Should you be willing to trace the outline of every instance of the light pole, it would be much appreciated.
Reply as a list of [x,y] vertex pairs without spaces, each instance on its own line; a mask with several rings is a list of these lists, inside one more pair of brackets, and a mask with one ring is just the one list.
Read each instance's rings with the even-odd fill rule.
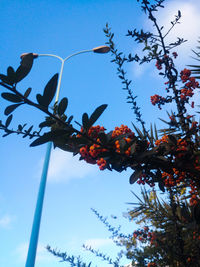
[[[52,145],[51,141],[47,144],[47,148],[44,162],[43,167],[41,178],[36,205],[33,222],[32,227],[31,235],[29,245],[26,263],[25,267],[34,267],[35,265],[35,261],[38,241],[40,225],[43,205],[45,191],[48,169]],[[61,83],[64,65],[65,62],[72,57],[83,53],[93,52],[96,53],[106,53],[110,51],[110,48],[107,46],[101,46],[88,50],[83,50],[70,55],[64,59],[59,56],[51,54],[33,54],[33,57],[36,58],[44,56],[50,57],[54,57],[60,60],[61,62],[61,66],[57,88],[55,102],[57,102],[58,101]],[[21,55],[21,59],[22,58],[28,53],[25,53]]]

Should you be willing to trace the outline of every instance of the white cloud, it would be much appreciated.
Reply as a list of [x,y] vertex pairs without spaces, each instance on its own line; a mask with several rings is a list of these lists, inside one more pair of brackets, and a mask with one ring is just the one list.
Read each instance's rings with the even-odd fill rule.
[[[36,258],[36,262],[52,261],[52,258],[54,258],[46,249],[44,245],[40,244],[38,244]],[[17,259],[21,262],[25,262],[27,257],[28,249],[28,243],[22,243],[15,249],[14,254],[17,255]]]
[[180,20],[181,23],[176,25],[169,34],[166,38],[167,42],[172,42],[176,41],[177,36],[178,37],[186,39],[188,41],[177,48],[179,56],[178,58],[183,62],[184,60],[188,64],[192,55],[191,49],[195,49],[197,45],[197,40],[200,35],[200,19],[199,21],[200,4],[199,0],[187,1],[180,0],[176,1],[172,1],[166,2],[166,6],[163,10],[159,10],[158,21],[160,26],[164,25],[164,32],[171,27],[171,22],[177,14],[180,9],[182,16]]
[[[200,36],[200,21],[199,17],[200,9],[200,0],[189,0],[185,1],[181,0],[171,0],[166,1],[164,9],[160,8],[155,16],[157,17],[157,21],[159,26],[164,26],[163,33],[164,35],[171,26],[171,21],[175,20],[175,15],[177,15],[180,9],[182,16],[180,20],[181,23],[176,25],[172,30],[166,37],[166,44],[177,41],[177,37],[183,38],[188,41],[179,46],[173,50],[178,52],[178,57],[175,61],[175,64],[181,68],[182,68],[189,64],[193,64],[194,60],[190,57],[195,57],[191,49],[195,50],[196,46],[199,46],[197,41]],[[141,76],[148,72],[149,68],[145,66],[148,64],[139,65],[134,63],[133,70],[133,74],[136,78]],[[147,19],[144,23],[143,27],[145,32],[146,30],[152,31],[157,34],[156,30],[153,26],[151,21]],[[138,53],[138,55],[142,56],[142,51],[143,47],[136,49],[133,54]],[[160,79],[160,77],[154,71],[153,76]]]
[[[171,22],[176,17],[174,16],[178,14],[178,10],[180,10],[182,16],[180,20],[180,24],[175,25],[175,26],[172,30],[167,37],[167,43],[173,42],[177,40],[177,37],[183,38],[188,41],[173,50],[178,52],[178,56],[174,63],[181,69],[186,67],[190,64],[196,64],[196,61],[191,58],[196,56],[191,50],[196,50],[196,46],[199,45],[197,41],[200,36],[200,22],[199,18],[200,8],[200,0],[188,0],[186,1],[180,0],[175,1],[173,0],[165,3],[165,8],[158,11],[158,22],[160,26],[164,26],[165,32],[171,27]],[[195,94],[191,100],[196,102],[199,97],[199,93],[195,93]],[[157,75],[157,70],[152,72],[153,77],[162,77]],[[188,106],[188,111],[194,113],[194,110]]]
[[[52,149],[51,155],[48,174],[48,181],[51,182],[66,182],[70,180],[70,179],[79,178],[83,178],[93,174],[98,171],[98,167],[87,163],[83,161],[79,161],[79,156],[77,156],[73,157],[72,153],[67,152],[57,149],[53,150]],[[44,159],[40,162],[40,175],[42,171],[42,167]]]
[[0,227],[3,228],[9,228],[12,220],[11,221],[11,217],[8,215],[4,215],[4,216],[0,218]]
[[101,238],[97,239],[89,239],[84,242],[84,246],[85,245],[89,247],[92,247],[94,249],[98,249],[98,248],[113,244],[113,241],[111,239],[107,238],[103,239],[104,238]]

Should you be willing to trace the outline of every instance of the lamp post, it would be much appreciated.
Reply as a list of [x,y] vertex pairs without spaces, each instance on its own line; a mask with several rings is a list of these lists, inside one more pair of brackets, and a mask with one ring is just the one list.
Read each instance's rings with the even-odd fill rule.
[[[41,177],[35,211],[34,216],[31,234],[26,262],[26,263],[25,267],[34,267],[35,265],[35,261],[38,241],[40,225],[43,205],[45,190],[48,170],[49,164],[52,145],[51,141],[47,145],[46,153]],[[110,48],[107,46],[100,46],[89,50],[83,50],[70,55],[64,59],[59,56],[51,54],[37,54],[33,53],[33,57],[36,58],[44,56],[49,57],[53,57],[59,59],[61,62],[61,66],[60,70],[58,83],[56,93],[56,97],[55,102],[57,102],[59,97],[61,82],[63,73],[64,63],[70,58],[83,53],[93,52],[102,54],[110,51]],[[27,53],[24,53],[19,57],[23,58]]]

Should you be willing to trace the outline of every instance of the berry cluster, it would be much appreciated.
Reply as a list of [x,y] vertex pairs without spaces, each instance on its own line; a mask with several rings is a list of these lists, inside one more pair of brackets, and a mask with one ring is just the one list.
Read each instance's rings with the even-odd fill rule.
[[[185,68],[185,69],[181,71],[180,76],[183,83],[185,83],[184,87],[181,91],[180,97],[182,101],[184,101],[188,102],[189,98],[193,96],[194,94],[194,89],[199,88],[199,84],[194,77],[189,77],[191,76],[191,72],[190,70]],[[194,106],[194,103],[193,104]]]
[[155,185],[156,184],[152,181],[152,177],[149,176],[144,173],[142,174],[141,174],[137,182],[138,184],[142,184],[143,185],[147,184],[151,187],[154,187]]
[[[97,164],[101,170],[105,169],[106,165],[106,161],[102,158],[99,158],[98,160],[98,155],[103,152],[107,151],[106,149],[101,147],[100,143],[100,139],[98,138],[98,134],[105,131],[105,128],[98,125],[96,126],[92,126],[88,131],[88,136],[89,136],[98,142],[99,142],[99,145],[95,143],[93,144],[84,146],[80,148],[79,152],[82,158],[88,163],[93,164]],[[81,137],[79,136],[81,135],[77,135],[77,138]],[[81,132],[83,132],[83,128],[82,127]]]
[[159,108],[160,109],[161,109],[161,105],[164,105],[166,102],[166,98],[163,97],[156,94],[153,96],[151,96],[151,101],[152,105],[156,105],[157,104]]
[[[106,161],[103,157],[99,157],[99,154],[107,151],[107,149],[103,148],[102,148],[100,139],[99,138],[99,134],[103,132],[104,134],[105,132],[105,128],[98,125],[99,126],[93,126],[88,130],[88,134],[91,138],[97,142],[89,145],[82,146],[78,152],[82,155],[81,156],[87,163],[96,164],[98,165],[100,170],[104,170],[107,166],[107,162]],[[122,139],[126,142],[127,146],[127,149],[123,150],[120,144],[119,140],[114,141],[114,148],[115,152],[119,153],[123,153],[127,156],[130,156],[131,152],[131,149],[129,145],[135,136],[135,135],[129,127],[125,125],[121,125],[120,127],[115,127],[115,128],[112,133],[111,138],[114,139],[122,135],[127,135],[127,137],[123,137]],[[78,139],[81,135],[77,135]],[[81,132],[83,132],[83,129],[81,129]]]
[[133,232],[133,238],[137,240],[138,240],[143,243],[150,242],[151,240],[151,232],[149,232],[149,227],[146,226],[142,229],[140,229]]

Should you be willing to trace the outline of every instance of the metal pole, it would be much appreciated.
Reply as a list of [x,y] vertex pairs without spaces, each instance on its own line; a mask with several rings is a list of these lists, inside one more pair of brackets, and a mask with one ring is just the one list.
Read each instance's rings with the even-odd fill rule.
[[50,156],[52,144],[50,141],[47,145],[47,148],[44,163],[43,168],[40,185],[39,188],[38,196],[35,211],[34,218],[33,222],[31,235],[28,252],[26,264],[25,266],[28,267],[34,267],[35,263],[36,253],[38,240],[40,224],[44,198],[46,184],[48,168],[50,159]]
[[[35,211],[32,228],[29,246],[26,263],[25,267],[34,267],[35,265],[36,254],[38,241],[42,211],[44,199],[46,185],[48,169],[49,164],[52,145],[51,141],[47,144],[47,148],[44,162],[42,174],[39,189],[36,206]],[[38,56],[49,56],[58,58],[62,62],[60,72],[57,88],[55,102],[57,102],[59,97],[60,88],[64,65],[65,61],[72,57],[82,53],[91,52],[94,50],[84,50],[79,52],[78,52],[69,56],[64,59],[58,56],[49,54],[42,54]]]

